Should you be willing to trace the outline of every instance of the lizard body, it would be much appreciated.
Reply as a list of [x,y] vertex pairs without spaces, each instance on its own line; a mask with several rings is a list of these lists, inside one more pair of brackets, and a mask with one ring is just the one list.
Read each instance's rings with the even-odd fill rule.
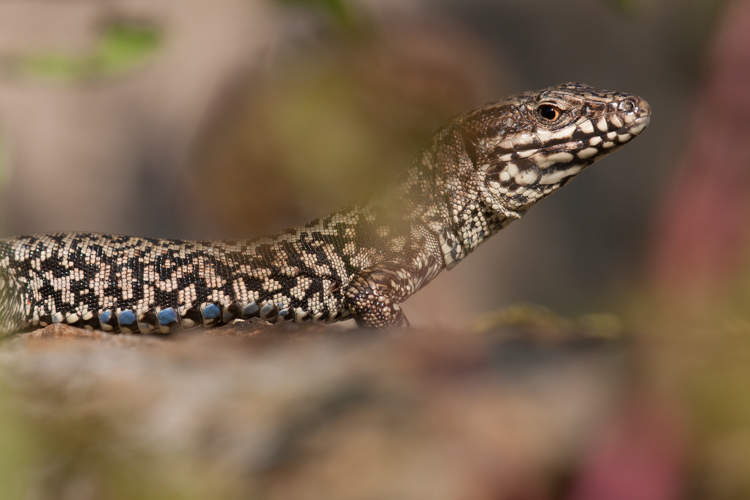
[[651,110],[645,100],[630,94],[600,90],[580,84],[565,84],[501,99],[460,115],[439,130],[412,164],[381,192],[306,224],[254,240],[194,241],[168,240],[85,233],[65,233],[16,237],[0,240],[0,335],[62,322],[81,327],[128,333],[165,333],[201,325],[210,326],[256,315],[269,321],[336,321],[353,316],[361,327],[409,326],[399,304],[433,279],[441,270],[453,267],[482,242],[522,215],[535,203],[560,188],[589,165],[630,141],[648,125]]

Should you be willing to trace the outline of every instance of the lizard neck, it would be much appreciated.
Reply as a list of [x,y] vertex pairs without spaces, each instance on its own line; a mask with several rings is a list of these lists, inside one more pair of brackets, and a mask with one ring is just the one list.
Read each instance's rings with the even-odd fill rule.
[[466,151],[464,142],[457,128],[458,123],[454,122],[440,130],[433,138],[430,144],[397,179],[394,189],[405,214],[411,219],[411,223],[425,225],[437,236],[444,264],[449,270],[488,238],[522,216],[523,212],[514,211],[498,204],[482,181],[483,176],[473,164]]

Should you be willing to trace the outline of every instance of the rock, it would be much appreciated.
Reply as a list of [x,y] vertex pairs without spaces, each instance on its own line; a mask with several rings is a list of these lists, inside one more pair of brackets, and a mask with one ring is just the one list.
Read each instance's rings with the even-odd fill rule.
[[340,331],[303,325],[268,326],[260,322],[244,322],[218,329],[165,336],[118,335],[81,331],[61,324],[16,338],[0,349],[0,368],[10,394],[8,399],[33,437],[36,498],[162,498],[177,491],[192,492],[183,498],[347,499],[382,498],[458,499],[547,498],[559,487],[557,478],[573,470],[589,433],[621,397],[623,382],[629,379],[628,349],[623,342],[561,335],[540,342],[517,327],[479,335],[422,331],[398,332]]

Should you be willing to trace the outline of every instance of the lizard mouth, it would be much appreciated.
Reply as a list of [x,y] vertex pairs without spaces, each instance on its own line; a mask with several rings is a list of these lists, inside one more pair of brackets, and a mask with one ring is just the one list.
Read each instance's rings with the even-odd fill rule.
[[536,150],[529,156],[529,160],[542,170],[536,184],[540,187],[554,185],[573,177],[579,173],[592,163],[618,149],[643,132],[650,122],[650,113],[635,118],[630,122],[615,130],[591,137],[588,141],[578,141],[574,143],[562,144]]
[[494,196],[504,198],[512,207],[521,207],[534,202],[556,190],[581,172],[591,164],[621,147],[645,130],[650,121],[650,107],[643,100],[629,113],[612,113],[579,121],[571,126],[576,128],[567,139],[547,146],[517,150],[500,157],[497,164],[487,166],[489,189]]
[[[625,143],[642,132],[648,125],[650,121],[650,114],[636,117],[629,123],[625,123],[620,127],[608,132],[600,134],[602,138],[605,142],[609,141],[617,143]],[[624,120],[620,120],[621,123]]]
[[650,113],[637,118],[630,124],[625,126],[621,129],[623,133],[628,133],[635,137],[641,133],[648,126],[650,122],[651,117]]
[[562,141],[535,149],[519,152],[519,157],[539,158],[540,154],[548,156],[546,160],[542,157],[541,162],[535,161],[538,166],[543,169],[556,165],[555,156],[575,155],[569,161],[579,160],[598,159],[625,144],[644,131],[650,122],[651,113],[649,105],[641,99],[633,110],[625,113],[617,112],[583,120],[576,123],[577,131],[585,134],[572,134],[571,141],[567,142]]

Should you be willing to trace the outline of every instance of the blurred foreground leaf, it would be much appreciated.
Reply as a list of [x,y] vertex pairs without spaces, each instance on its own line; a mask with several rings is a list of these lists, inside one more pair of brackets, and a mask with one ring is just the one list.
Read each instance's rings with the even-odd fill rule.
[[161,45],[162,39],[160,32],[152,28],[122,24],[116,24],[105,29],[94,53],[81,57],[52,53],[27,56],[20,61],[19,70],[24,75],[47,80],[75,81],[98,76],[108,76],[122,73],[138,65],[154,54]]

